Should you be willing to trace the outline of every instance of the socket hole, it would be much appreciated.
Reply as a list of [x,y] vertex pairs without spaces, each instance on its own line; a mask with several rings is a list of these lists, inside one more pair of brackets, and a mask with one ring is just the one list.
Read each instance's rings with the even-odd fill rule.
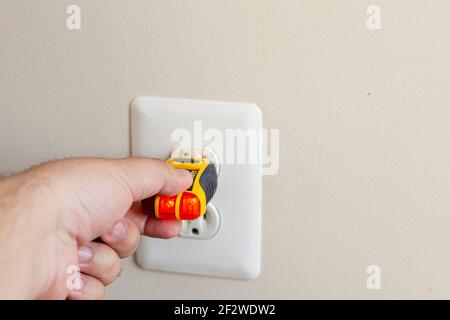
[[192,230],[192,234],[197,235],[199,234],[199,230],[197,228],[193,228]]

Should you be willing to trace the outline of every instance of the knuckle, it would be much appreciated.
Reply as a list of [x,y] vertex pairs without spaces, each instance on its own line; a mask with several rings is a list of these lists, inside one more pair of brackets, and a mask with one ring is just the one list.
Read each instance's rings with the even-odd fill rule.
[[124,223],[127,225],[127,229],[128,231],[121,250],[118,251],[119,257],[123,258],[130,255],[136,250],[139,243],[140,236],[140,232],[138,228],[134,222],[128,219],[124,219]]
[[108,270],[104,273],[101,279],[101,281],[103,284],[104,285],[108,285],[115,281],[120,274],[122,267],[121,269],[121,265],[120,260],[119,262],[112,264],[114,265],[109,266]]
[[119,262],[115,264],[111,274],[111,283],[119,277],[122,270],[122,265],[120,261]]

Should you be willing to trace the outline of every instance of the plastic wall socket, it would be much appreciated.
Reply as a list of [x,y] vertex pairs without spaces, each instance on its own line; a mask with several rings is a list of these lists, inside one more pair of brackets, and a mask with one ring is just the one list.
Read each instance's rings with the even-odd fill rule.
[[216,235],[219,230],[220,226],[220,214],[216,206],[212,202],[208,204],[207,209],[205,215],[195,220],[189,221],[182,221],[182,228],[180,234],[181,237],[194,239],[207,240],[212,239]]
[[250,132],[241,142],[252,136],[254,143],[253,147],[244,149],[258,155],[261,151],[260,141],[261,137],[262,116],[259,108],[255,104],[212,101],[144,97],[137,97],[131,104],[132,155],[167,159],[180,143],[178,134],[173,133],[187,132],[192,136],[194,141],[199,142],[196,137],[200,136],[201,144],[212,148],[221,163],[218,188],[211,202],[217,210],[217,220],[209,209],[205,221],[200,220],[183,223],[183,230],[180,236],[167,240],[143,237],[136,255],[138,264],[144,269],[201,275],[247,279],[256,278],[260,272],[261,250],[261,164],[250,161],[232,161],[220,146],[228,147],[234,138],[233,134]]

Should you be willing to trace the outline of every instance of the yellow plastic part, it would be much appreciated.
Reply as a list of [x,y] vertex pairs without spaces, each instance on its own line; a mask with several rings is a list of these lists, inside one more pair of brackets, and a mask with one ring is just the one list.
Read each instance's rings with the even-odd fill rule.
[[[199,158],[199,157],[181,156],[174,159],[168,159],[167,162],[168,164],[177,169],[184,169],[190,171],[197,171],[192,185],[189,191],[183,191],[195,194],[200,200],[200,217],[206,213],[206,195],[200,183],[200,178],[209,163],[208,158],[204,157]],[[180,216],[179,208],[181,196],[183,192],[182,192],[177,195],[176,199],[175,210],[175,216],[177,220],[183,220],[183,217]],[[154,210],[156,218],[159,218],[159,213],[158,209],[159,205],[159,196],[156,196],[154,203]],[[189,162],[175,161],[181,159],[192,160]]]

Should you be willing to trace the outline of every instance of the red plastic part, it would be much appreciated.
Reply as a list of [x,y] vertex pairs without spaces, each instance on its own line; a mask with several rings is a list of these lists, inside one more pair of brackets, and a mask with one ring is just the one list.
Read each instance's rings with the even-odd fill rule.
[[179,212],[180,219],[185,220],[193,220],[199,217],[200,217],[201,211],[201,204],[199,198],[193,193],[187,192],[183,192],[181,196]]
[[176,196],[160,196],[159,199],[158,209],[159,215],[159,219],[169,220],[170,219],[176,219],[175,212]]

